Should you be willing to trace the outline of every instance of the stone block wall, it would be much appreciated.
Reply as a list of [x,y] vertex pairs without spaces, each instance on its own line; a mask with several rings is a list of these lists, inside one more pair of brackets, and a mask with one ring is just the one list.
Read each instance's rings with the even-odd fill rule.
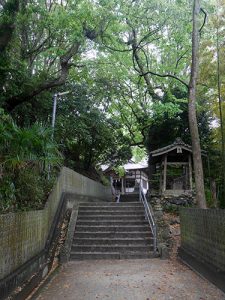
[[212,266],[215,270],[225,272],[225,210],[214,209],[210,209],[204,210],[205,209],[185,208],[181,208],[180,211],[181,233],[181,249],[192,255],[199,260],[208,264]]
[[14,271],[23,264],[44,249],[49,232],[60,201],[61,196],[63,192],[70,193],[77,195],[77,199],[83,198],[86,199],[111,200],[112,197],[110,187],[106,187],[65,167],[61,171],[55,186],[49,197],[44,209],[35,211],[23,212],[0,215],[0,280],[4,278]]

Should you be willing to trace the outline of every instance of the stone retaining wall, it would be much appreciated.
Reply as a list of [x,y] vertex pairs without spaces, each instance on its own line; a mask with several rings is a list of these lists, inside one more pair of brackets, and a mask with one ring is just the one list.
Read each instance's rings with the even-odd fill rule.
[[211,266],[218,271],[225,272],[225,210],[213,209],[209,209],[205,210],[203,209],[181,208],[180,211],[181,233],[181,249],[190,254],[197,259]]
[[77,199],[81,198],[86,199],[111,200],[111,192],[110,187],[106,187],[65,167],[61,171],[56,184],[43,210],[24,212],[5,214],[0,216],[0,280],[7,276],[30,259],[39,253],[44,249],[52,223],[58,207],[61,196],[63,192],[69,193],[77,195]]

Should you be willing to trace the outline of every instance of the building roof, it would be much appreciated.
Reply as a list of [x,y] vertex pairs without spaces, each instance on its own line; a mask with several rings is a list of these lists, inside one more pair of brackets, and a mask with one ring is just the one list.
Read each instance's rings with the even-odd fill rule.
[[192,147],[189,145],[184,143],[181,138],[177,138],[174,143],[173,143],[169,145],[155,150],[150,152],[150,153],[152,156],[153,157],[160,156],[169,152],[174,151],[172,150],[177,150],[177,153],[182,153],[182,150],[185,150],[192,153]]
[[101,165],[100,167],[103,172],[104,172],[111,166],[107,165]]
[[[147,162],[143,162],[135,163],[134,161],[130,160],[126,165],[125,163],[122,167],[126,170],[124,171],[135,170],[144,169],[148,168],[148,164]],[[114,166],[106,165],[101,165],[101,168],[103,172],[105,172],[110,171],[113,167]]]
[[148,164],[144,162],[135,163],[131,161],[129,162],[123,166],[125,170],[131,170],[144,169],[148,168]]

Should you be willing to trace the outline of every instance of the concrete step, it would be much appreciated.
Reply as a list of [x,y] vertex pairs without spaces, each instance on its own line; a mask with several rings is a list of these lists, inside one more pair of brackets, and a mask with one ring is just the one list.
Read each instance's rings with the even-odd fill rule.
[[124,194],[126,195],[121,195],[120,198],[120,203],[134,202],[134,203],[139,201],[139,194]]
[[123,222],[128,221],[145,221],[145,217],[144,214],[138,215],[123,215],[122,217],[117,215],[112,215],[108,214],[110,215],[87,215],[89,216],[83,215],[78,215],[77,222],[82,221],[99,221],[97,220],[106,221],[118,221],[123,220]]
[[138,221],[132,220],[127,221],[121,220],[120,221],[116,220],[101,220],[95,221],[87,220],[89,221],[82,220],[78,220],[77,223],[77,225],[86,225],[93,226],[102,225],[106,226],[113,225],[119,226],[128,225],[146,225],[149,223],[146,221],[141,221],[143,220]]
[[99,231],[103,232],[107,231],[112,232],[149,232],[150,230],[149,225],[145,224],[147,225],[140,224],[142,225],[126,225],[128,224],[118,226],[117,224],[109,225],[107,227],[104,225],[89,225],[77,224],[75,229],[75,233],[78,232],[99,232]]
[[121,253],[120,255],[120,259],[140,259],[155,258],[159,257],[159,254],[157,253],[152,252],[154,251],[149,251],[145,252],[133,252]]
[[110,252],[106,253],[98,252],[85,252],[72,251],[70,254],[70,259],[73,260],[82,260],[95,259],[99,260],[100,259],[120,259],[120,254],[118,253]]
[[148,222],[145,220],[143,204],[135,200],[136,194],[130,201],[117,203],[109,202],[104,202],[82,203],[79,206],[78,216],[75,229],[71,252],[70,259],[108,259],[147,258],[156,257],[153,253],[153,240],[151,231]]
[[149,237],[150,238],[121,238],[123,239],[115,238],[76,238],[73,240],[73,244],[74,248],[76,245],[99,245],[97,246],[104,245],[111,245],[116,246],[114,245],[129,246],[133,245],[137,246],[141,246],[152,245],[153,243],[153,239]]
[[[104,215],[114,215],[123,216],[128,214],[127,210],[125,209],[123,210],[79,210],[79,216],[87,216]],[[144,210],[142,207],[141,209],[135,210],[129,210],[129,215],[132,216],[142,216],[144,214]]]
[[84,245],[79,245],[75,244],[77,245],[72,245],[71,250],[71,252],[117,252],[121,253],[134,252],[149,252],[153,250],[153,245],[106,245],[108,244],[102,245],[88,245],[90,244]]
[[106,207],[113,206],[118,206],[116,207],[123,206],[128,206],[126,205],[133,206],[142,206],[141,202],[137,201],[133,202],[135,201],[127,201],[126,203],[118,202],[120,203],[114,202],[84,202],[79,204],[79,207],[88,207],[88,206],[93,207],[97,207],[108,206]]
[[147,238],[152,237],[152,234],[150,230],[149,231],[139,232],[141,231],[125,232],[112,232],[108,231],[102,232],[81,232],[75,231],[74,238],[74,239],[79,238],[118,238],[118,239],[123,238]]
[[101,206],[103,207],[97,206],[93,206],[79,207],[79,212],[92,211],[94,212],[95,211],[128,211],[134,212],[138,211],[142,211],[144,210],[143,206],[136,205],[134,206],[128,205],[130,206]]
[[94,259],[98,260],[105,259],[142,259],[153,258],[158,257],[158,254],[154,254],[153,252],[133,252],[127,253],[109,252],[105,253],[99,252],[76,252],[72,251],[71,254],[70,258],[73,260],[83,260]]

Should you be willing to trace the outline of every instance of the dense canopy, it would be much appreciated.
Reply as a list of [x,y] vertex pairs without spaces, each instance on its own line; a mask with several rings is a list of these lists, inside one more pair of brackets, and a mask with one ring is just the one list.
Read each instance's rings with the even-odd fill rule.
[[[208,161],[203,165],[206,198],[209,206],[225,205],[225,149],[224,122],[225,112],[224,101],[225,85],[224,24],[225,0],[197,1],[179,0],[37,0],[0,0],[0,186],[1,210],[8,211],[23,207],[35,207],[41,204],[40,198],[48,193],[51,180],[61,164],[68,166],[79,172],[105,182],[99,170],[101,164],[112,164],[118,166],[132,157],[139,161],[151,151],[171,143],[178,137],[195,147],[195,141],[200,141],[201,148],[208,152]],[[21,194],[21,184],[30,180],[28,191],[40,189],[40,181],[43,189],[31,204],[25,192]],[[193,134],[190,108],[197,110],[197,126],[199,137]],[[53,100],[53,94],[57,101],[56,118],[54,133],[51,127]],[[196,165],[196,175],[200,163],[195,161]],[[198,192],[198,181],[196,187]]]

